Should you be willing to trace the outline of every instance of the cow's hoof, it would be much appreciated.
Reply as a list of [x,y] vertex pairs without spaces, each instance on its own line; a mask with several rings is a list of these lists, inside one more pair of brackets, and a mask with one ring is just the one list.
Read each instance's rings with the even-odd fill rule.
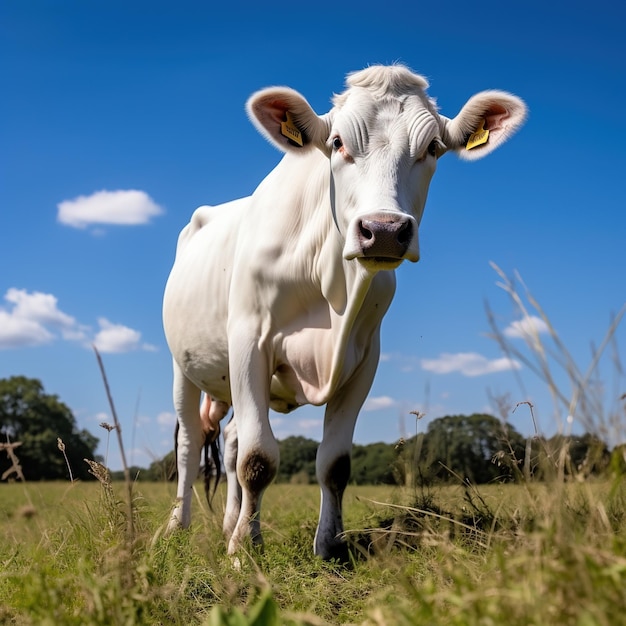
[[334,543],[322,547],[318,547],[315,551],[316,555],[327,561],[333,561],[346,566],[352,562],[350,551],[346,542],[332,542]]

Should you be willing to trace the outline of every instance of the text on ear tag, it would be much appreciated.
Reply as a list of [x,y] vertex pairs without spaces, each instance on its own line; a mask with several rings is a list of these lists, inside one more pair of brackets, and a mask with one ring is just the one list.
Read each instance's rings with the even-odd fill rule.
[[489,130],[484,129],[485,119],[483,119],[480,124],[480,126],[468,139],[466,146],[466,150],[470,150],[487,142],[489,135]]
[[281,122],[281,134],[294,142],[298,145],[303,147],[302,133],[300,131],[295,125],[291,114],[288,110],[285,115],[286,115],[286,121]]

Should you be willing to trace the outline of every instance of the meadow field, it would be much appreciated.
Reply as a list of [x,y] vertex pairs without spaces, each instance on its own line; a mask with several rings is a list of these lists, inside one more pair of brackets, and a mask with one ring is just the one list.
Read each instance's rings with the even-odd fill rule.
[[92,625],[98,624],[263,625],[283,624],[460,625],[626,625],[626,485],[622,476],[610,481],[474,486],[463,484],[427,488],[349,487],[345,499],[346,529],[354,557],[348,565],[322,562],[311,554],[318,509],[318,489],[311,485],[271,485],[264,499],[265,552],[241,554],[237,565],[228,557],[220,528],[224,493],[219,490],[211,513],[198,486],[192,528],[164,538],[162,530],[175,494],[173,483],[136,483],[133,488],[132,529],[123,484],[91,483],[0,483],[0,624]]

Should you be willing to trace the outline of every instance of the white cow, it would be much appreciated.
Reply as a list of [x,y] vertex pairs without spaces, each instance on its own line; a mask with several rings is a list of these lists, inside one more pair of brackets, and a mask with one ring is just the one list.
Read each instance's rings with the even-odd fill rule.
[[[301,94],[283,86],[255,92],[247,104],[248,115],[260,132],[286,155],[249,198],[197,209],[179,237],[175,262],[165,290],[163,317],[166,337],[173,356],[174,402],[179,422],[177,500],[167,530],[190,525],[192,484],[197,475],[205,433],[218,433],[219,422],[233,406],[235,416],[224,429],[224,461],[228,482],[224,529],[232,555],[249,535],[255,544],[262,544],[259,519],[262,494],[276,474],[280,454],[268,418],[269,408],[285,413],[305,404],[326,405],[323,436],[317,455],[316,470],[321,492],[321,507],[313,551],[325,559],[346,557],[342,517],[342,495],[349,479],[352,438],[357,416],[371,386],[379,359],[380,324],[395,292],[395,270],[404,260],[419,261],[418,229],[437,159],[448,150],[466,159],[479,159],[494,150],[522,124],[527,110],[520,98],[497,90],[474,94],[454,119],[443,117],[426,93],[427,81],[402,66],[373,66],[348,76],[346,92],[334,98],[332,110],[318,117]],[[201,407],[201,391],[207,395]]]

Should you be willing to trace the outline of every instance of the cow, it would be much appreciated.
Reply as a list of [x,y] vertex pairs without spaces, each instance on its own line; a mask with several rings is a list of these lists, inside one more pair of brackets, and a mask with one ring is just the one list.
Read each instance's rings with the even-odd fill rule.
[[343,532],[342,497],[349,480],[351,446],[356,419],[370,389],[379,362],[381,322],[392,301],[396,284],[394,271],[403,261],[417,262],[420,258],[418,231],[430,183],[439,158],[448,150],[469,161],[488,155],[518,129],[527,115],[523,100],[503,91],[483,91],[471,97],[454,118],[444,117],[427,93],[428,81],[401,64],[372,67],[347,75],[345,91],[333,98],[331,111],[319,116],[300,93],[288,87],[270,87],[254,93],[245,105],[253,125],[285,155],[250,196],[196,210],[178,238],[175,260],[165,288],[163,311],[164,330],[173,359],[173,398],[178,420],[178,495],[166,530],[190,525],[192,484],[197,476],[204,439],[218,435],[220,422],[233,407],[233,416],[223,430],[227,491],[223,530],[232,556],[248,537],[254,546],[262,546],[260,515],[262,494],[276,475],[280,453],[269,421],[269,409],[286,414],[305,404],[325,405],[323,436],[316,456],[316,474],[322,495],[313,551],[324,559],[346,559],[348,552]]

